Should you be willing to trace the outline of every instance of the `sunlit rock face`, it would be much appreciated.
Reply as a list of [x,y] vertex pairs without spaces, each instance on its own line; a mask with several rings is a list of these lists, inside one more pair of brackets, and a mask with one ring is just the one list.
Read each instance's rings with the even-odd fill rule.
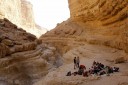
[[28,29],[31,29],[35,27],[34,15],[33,14],[32,4],[24,0],[21,0],[21,15],[22,19],[21,17],[22,21],[22,26],[26,25]]
[[[128,29],[128,1],[126,0],[68,0],[69,4],[70,11],[70,15],[71,17],[66,21],[57,25],[56,28],[42,36],[43,40],[44,39],[47,37],[52,37],[52,39],[54,39],[53,37],[59,37],[65,38],[63,39],[70,38],[74,40],[74,41],[85,42],[92,44],[95,44],[108,46],[116,48],[126,50],[124,51],[128,52],[128,35],[127,37]],[[69,43],[71,42],[66,42]]]
[[128,1],[126,0],[69,0],[69,6],[71,14],[71,18],[76,20],[79,21],[85,22],[92,21],[100,21],[96,23],[98,24],[96,25],[107,25],[115,23],[119,21],[123,21],[124,20],[128,17],[128,12],[127,14],[128,8]]
[[43,29],[36,28],[35,23],[33,12],[32,4],[28,2],[25,0],[1,0],[0,3],[0,17],[1,19],[6,18],[13,22],[15,24],[19,27],[21,27],[28,32],[29,32],[36,35],[38,37],[42,34],[44,33],[37,33]]
[[128,45],[127,32],[128,34],[127,28],[128,30],[128,0],[69,0],[69,6],[71,14],[71,20],[72,20],[76,22],[86,30],[85,34],[89,43],[96,44],[101,44],[113,47],[120,49],[124,49],[127,53],[128,52],[128,48],[127,50]]
[[22,20],[20,19],[22,19],[21,8],[21,0],[1,0],[0,3],[0,18],[4,18],[5,17],[12,21],[13,22],[18,25],[21,25],[22,24]]

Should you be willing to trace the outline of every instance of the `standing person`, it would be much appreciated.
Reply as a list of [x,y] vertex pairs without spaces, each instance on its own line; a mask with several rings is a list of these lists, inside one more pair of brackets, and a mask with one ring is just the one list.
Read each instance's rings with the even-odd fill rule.
[[77,67],[76,58],[75,56],[74,59],[74,69]]
[[78,56],[76,60],[77,66],[79,69],[79,65],[80,61]]

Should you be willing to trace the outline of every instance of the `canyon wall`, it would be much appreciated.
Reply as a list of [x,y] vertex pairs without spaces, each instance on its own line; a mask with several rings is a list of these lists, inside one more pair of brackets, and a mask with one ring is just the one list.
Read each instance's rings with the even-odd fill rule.
[[[68,46],[74,45],[67,41],[68,38],[70,41],[74,41],[72,43],[77,41],[77,42],[81,43],[81,42],[93,44],[102,45],[108,46],[120,49],[125,51],[128,52],[128,35],[127,37],[128,31],[128,0],[68,0],[69,4],[70,14],[71,17],[66,21],[62,22],[62,23],[57,25],[56,28],[47,33],[41,37],[44,40],[50,39],[52,42],[57,42],[57,40],[59,40],[61,41],[60,38],[64,38],[64,40],[62,42],[63,44],[64,42],[68,44]],[[51,37],[53,38],[50,38]]]
[[127,19],[128,15],[128,0],[113,0],[115,1],[111,0],[69,0],[69,6],[71,14],[71,18],[76,20],[79,21],[86,22],[90,21],[94,21],[98,23],[95,25],[107,25],[115,23],[119,21],[123,21],[123,20]]
[[43,33],[40,33],[41,29],[38,28],[38,30],[35,25],[36,25],[35,23],[33,10],[32,5],[31,3],[25,0],[1,0],[0,3],[0,17],[1,19],[6,18],[8,19],[19,27],[20,27],[27,31],[28,32],[29,32],[36,35],[38,37]]
[[21,18],[22,20],[21,9],[21,0],[1,0],[0,3],[0,18],[2,18],[2,19],[6,17],[7,18],[19,26],[20,26],[22,22]]
[[25,26],[23,25],[27,26],[28,29],[34,28],[35,26],[34,14],[33,13],[32,4],[24,0],[21,0],[21,15],[22,19],[21,17],[22,20],[22,24],[20,25]]
[[49,71],[55,67],[58,67],[63,64],[62,61],[60,54],[55,47],[47,44],[42,43],[42,41],[37,39],[36,36],[35,36],[27,32],[21,28],[19,28],[14,24],[7,19],[5,17],[4,19],[0,19],[0,85],[33,85],[33,81],[34,82],[39,79],[46,75]]

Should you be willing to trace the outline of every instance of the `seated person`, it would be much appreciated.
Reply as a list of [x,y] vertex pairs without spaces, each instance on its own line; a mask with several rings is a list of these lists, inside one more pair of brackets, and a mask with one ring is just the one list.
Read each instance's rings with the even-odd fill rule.
[[81,67],[78,71],[78,75],[83,75],[84,71],[83,67],[82,69]]
[[79,67],[78,74],[81,75],[85,72],[83,71],[87,69],[86,68],[84,65],[80,65]]

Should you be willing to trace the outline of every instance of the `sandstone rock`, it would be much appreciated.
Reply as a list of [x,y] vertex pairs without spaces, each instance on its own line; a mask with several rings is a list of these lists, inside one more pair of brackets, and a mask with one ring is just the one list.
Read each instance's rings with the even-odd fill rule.
[[47,48],[53,51],[56,51],[56,48],[54,47],[49,47]]
[[10,48],[10,54],[16,53],[15,52],[15,48],[13,47],[14,48]]
[[[4,30],[1,36],[2,41],[4,39],[9,39],[9,37],[6,33]],[[4,34],[4,32],[5,32],[5,33]]]
[[[128,32],[127,28],[128,26],[127,21],[128,23],[128,17],[127,19],[128,13],[127,15],[128,7],[128,1],[126,0],[113,0],[115,1],[109,0],[68,0],[69,3],[70,15],[71,16],[68,20],[61,23],[52,30],[48,32],[39,39],[42,39],[44,43],[46,40],[51,42],[54,43],[60,43],[60,42],[64,43],[64,38],[66,42],[66,39],[69,38],[69,40],[68,44],[72,43],[70,41],[77,41],[76,43],[81,43],[81,41],[84,43],[86,42],[92,44],[109,46],[110,47],[116,48],[121,50],[125,50],[125,52],[128,52],[128,35],[127,37]],[[83,38],[83,40],[79,41],[76,40],[80,39],[77,37]],[[63,39],[63,40],[61,39],[62,37]],[[63,48],[63,47],[64,46],[60,47]]]
[[15,25],[8,20],[3,19],[2,23],[3,22],[9,23],[10,27],[9,28],[4,26],[4,28],[0,30],[1,36],[0,34],[0,39],[5,40],[3,39],[7,39],[13,41],[14,44],[16,44],[20,45],[24,42],[31,42],[35,40],[36,40],[36,36],[35,36],[31,34],[26,32],[27,31],[21,30],[21,27],[20,29],[16,28],[14,28]]
[[77,0],[69,0],[69,5],[71,17],[72,18],[78,21],[86,22],[91,21],[101,21],[96,23],[98,24],[92,24],[95,25],[100,25],[104,24],[105,25],[112,24],[116,22],[127,18],[127,13],[126,11],[128,10],[127,7],[128,7],[127,2],[128,4],[127,0],[116,1],[106,0],[108,1],[104,0],[79,0],[81,1]]
[[22,45],[22,43],[17,41],[14,41],[14,44],[17,45]]
[[1,43],[0,44],[0,58],[2,58],[9,54],[10,54],[10,50],[9,49],[5,44]]
[[120,63],[124,63],[126,61],[124,57],[119,57],[114,60],[114,61],[116,64]]
[[29,41],[34,41],[36,38],[37,37],[29,33],[27,35],[27,39],[31,40]]
[[[0,19],[6,18],[12,22],[15,23],[13,24],[12,24],[4,22],[5,23],[1,23],[1,25],[9,28],[9,27],[13,28],[17,28],[17,26],[22,28],[28,32],[32,33],[38,36],[38,37],[42,34],[46,32],[45,28],[43,31],[41,28],[37,27],[34,19],[34,15],[33,11],[32,4],[26,0],[15,0],[17,1],[13,0],[9,0],[6,2],[5,0],[1,0],[0,7]],[[17,24],[15,26],[14,24]]]
[[13,41],[12,41],[8,39],[4,39],[3,41],[2,39],[2,43],[3,43],[8,46],[14,46],[14,45]]
[[17,45],[13,48],[15,48],[15,52],[22,52],[23,50],[23,45]]
[[9,21],[8,19],[4,18],[4,27],[9,28],[13,28],[13,29],[17,28],[17,26]]
[[0,35],[0,43],[2,41],[2,37]]
[[34,41],[38,44],[42,44],[42,40],[40,39],[38,39]]
[[34,50],[36,47],[36,43],[32,42],[33,43],[28,43],[21,45],[17,45],[13,48],[15,48],[15,52],[20,52],[25,51]]
[[117,85],[128,85],[128,82],[122,82],[124,83],[120,83]]
[[48,61],[50,60],[50,56],[51,58],[54,54],[55,53],[51,50],[47,49],[48,50],[44,50],[43,53],[42,57]]
[[37,43],[33,42],[31,43],[27,43],[23,45],[23,47],[24,51],[33,50],[35,49],[37,45],[35,44]]

